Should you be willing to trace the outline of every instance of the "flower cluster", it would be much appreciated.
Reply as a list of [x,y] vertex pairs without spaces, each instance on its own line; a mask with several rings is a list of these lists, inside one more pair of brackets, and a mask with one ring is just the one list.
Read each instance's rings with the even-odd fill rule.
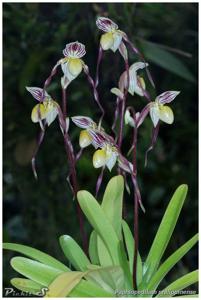
[[[137,131],[144,121],[148,114],[149,114],[153,123],[153,132],[151,145],[148,150],[152,149],[157,137],[159,126],[159,120],[171,125],[174,120],[174,115],[172,110],[167,104],[173,101],[180,91],[168,91],[160,94],[153,102],[147,90],[144,76],[138,74],[140,70],[145,70],[149,76],[148,64],[138,50],[131,42],[125,32],[119,30],[118,25],[108,18],[104,17],[98,17],[96,23],[97,27],[104,32],[101,36],[100,41],[100,49],[97,62],[96,81],[91,77],[88,66],[83,62],[83,56],[86,54],[85,45],[77,41],[68,43],[63,51],[64,57],[60,59],[54,67],[43,88],[27,87],[27,89],[39,103],[34,106],[31,115],[31,120],[35,123],[39,123],[43,131],[46,125],[49,126],[58,116],[60,127],[64,136],[65,146],[69,159],[75,168],[74,150],[67,133],[69,125],[69,117],[66,116],[66,108],[67,104],[65,92],[70,83],[77,78],[83,70],[93,90],[94,98],[102,112],[102,116],[98,124],[93,121],[89,116],[76,116],[71,118],[73,123],[82,129],[79,138],[79,143],[81,150],[91,145],[96,149],[92,159],[94,168],[102,168],[106,167],[111,171],[117,162],[121,170],[131,174],[136,182],[137,171],[135,163],[131,163],[127,159],[121,152],[121,148],[123,136],[123,128],[124,124],[132,126],[136,136],[131,147],[136,150],[136,144]],[[119,130],[114,131],[114,127],[111,127],[115,133],[115,139],[106,133],[101,124],[104,114],[104,110],[100,102],[97,88],[99,80],[98,77],[99,66],[102,58],[102,50],[105,51],[110,49],[115,53],[118,49],[125,62],[125,69],[120,76],[117,87],[113,87],[111,91],[117,98],[114,122],[115,126],[118,119],[120,120]],[[57,70],[60,65],[63,73],[61,80],[61,85],[63,92],[62,107],[48,94],[46,90]],[[144,97],[149,101],[140,112],[135,112],[134,106],[126,107],[126,98],[128,93],[132,96]],[[139,55],[140,60],[129,65],[127,44],[135,53]],[[135,162],[135,156],[133,161]]]
[[36,123],[39,122],[41,126],[43,119],[47,124],[48,126],[55,120],[58,114],[58,103],[52,99],[50,95],[47,92],[40,88],[36,87],[26,87],[26,88],[39,103],[34,106],[31,113],[31,118],[32,122]]

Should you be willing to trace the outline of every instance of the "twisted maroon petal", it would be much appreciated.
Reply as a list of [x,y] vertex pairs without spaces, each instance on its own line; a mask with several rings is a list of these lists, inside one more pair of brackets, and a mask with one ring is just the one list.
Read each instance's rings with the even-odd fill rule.
[[106,137],[108,136],[97,130],[89,129],[88,129],[88,131],[92,139],[92,143],[95,148],[97,147],[102,148],[104,147],[107,142],[109,142],[108,138]]
[[152,132],[151,143],[147,151],[146,150],[145,159],[145,168],[147,165],[147,158],[148,154],[153,148],[156,142],[158,136],[160,123],[158,123],[156,127],[153,128]]

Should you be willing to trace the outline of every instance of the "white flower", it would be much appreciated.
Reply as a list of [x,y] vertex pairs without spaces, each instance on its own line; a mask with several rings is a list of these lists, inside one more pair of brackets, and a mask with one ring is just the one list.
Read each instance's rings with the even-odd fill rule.
[[[66,45],[66,47],[63,51],[65,58],[61,59],[61,67],[66,78],[68,82],[70,82],[76,78],[81,72],[83,68],[84,63],[81,59],[86,53],[84,45],[78,42],[74,42]],[[63,81],[64,83],[64,78]]]
[[100,42],[101,46],[103,50],[107,50],[111,49],[114,53],[119,48],[122,41],[122,38],[124,34],[122,31],[118,30],[118,25],[108,18],[103,17],[99,17],[96,22],[97,27],[101,30],[105,32],[101,37]]
[[47,122],[48,126],[54,121],[58,114],[58,106],[57,102],[53,100],[49,94],[41,88],[33,87],[26,87],[27,90],[31,93],[34,98],[40,102],[41,103],[36,104],[32,110],[31,114],[31,118],[32,122],[37,123],[38,121],[41,125],[41,121],[44,120]]
[[172,124],[174,121],[174,115],[172,109],[168,106],[163,104],[169,103],[174,100],[176,96],[181,92],[179,91],[169,91],[165,92],[156,97],[155,101],[150,103],[150,116],[152,121],[154,125],[155,128],[160,120],[168,124]]
[[[146,86],[143,78],[137,75],[137,71],[140,69],[142,69],[148,66],[148,63],[141,62],[137,62],[133,64],[132,64],[129,69],[129,86],[128,91],[132,96],[135,93],[140,96],[144,96],[144,94],[143,90],[145,90]],[[119,82],[119,87],[122,92],[126,89],[127,85],[127,72],[125,71],[121,76]]]

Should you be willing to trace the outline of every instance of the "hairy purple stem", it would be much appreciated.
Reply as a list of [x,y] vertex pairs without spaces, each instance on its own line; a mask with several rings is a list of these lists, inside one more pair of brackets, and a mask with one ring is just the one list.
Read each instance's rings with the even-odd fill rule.
[[118,141],[118,148],[121,149],[122,142],[123,138],[123,134],[124,118],[125,110],[126,100],[128,92],[129,86],[129,67],[128,60],[125,60],[125,66],[127,74],[127,83],[126,88],[125,90],[123,99],[120,101],[122,102],[120,116],[120,125]]
[[98,197],[98,193],[102,183],[104,171],[105,169],[106,168],[102,167],[101,172],[98,178],[96,185],[96,199]]
[[[136,291],[137,289],[137,263],[138,245],[139,236],[138,223],[138,196],[135,187],[134,198],[134,251],[133,270],[133,286]],[[136,126],[133,130],[133,172],[132,176],[136,179],[137,175],[137,128]],[[135,122],[136,124],[136,119]]]
[[[65,149],[67,154],[67,158],[70,164],[70,175],[69,175],[72,180],[72,186],[74,194],[75,199],[78,191],[78,187],[77,176],[75,165],[76,159],[73,151],[73,147],[68,134],[67,129],[64,132],[64,139]],[[80,232],[82,240],[83,247],[85,251],[86,256],[88,252],[87,241],[87,237],[84,229],[84,225],[83,214],[79,205],[78,201],[76,201],[76,205],[78,220],[79,220]],[[67,107],[66,90],[62,88],[62,101],[63,113],[64,125],[65,123],[67,111]]]

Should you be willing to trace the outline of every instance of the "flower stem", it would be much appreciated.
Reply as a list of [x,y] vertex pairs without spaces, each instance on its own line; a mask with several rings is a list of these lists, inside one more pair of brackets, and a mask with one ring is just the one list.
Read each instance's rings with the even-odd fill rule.
[[[71,177],[72,181],[72,186],[74,197],[75,199],[78,191],[78,185],[76,169],[75,164],[76,161],[75,156],[73,151],[73,147],[68,134],[67,129],[68,128],[65,128],[64,135],[64,139],[65,149],[67,154],[67,158],[70,164],[70,173],[69,177]],[[87,238],[84,227],[83,213],[82,212],[79,204],[77,200],[76,202],[76,206],[78,221],[79,219],[80,232],[82,240],[83,248],[85,252],[86,256],[88,252]],[[67,109],[67,105],[66,90],[62,88],[62,103],[64,124],[66,124]]]
[[134,253],[133,270],[133,286],[136,291],[137,289],[137,259],[138,251],[139,235],[139,231],[138,224],[139,226],[138,217],[138,200],[136,192],[134,198],[134,248]]
[[[137,191],[135,186],[134,197],[134,251],[133,270],[133,286],[136,291],[137,289],[137,264],[138,246],[139,235],[138,222],[138,204],[139,204]],[[133,173],[132,175],[134,180],[136,181],[137,173],[137,132],[138,134],[137,126],[135,126],[133,130]],[[136,124],[135,112],[134,114],[134,118],[135,124]]]
[[123,137],[123,133],[124,119],[125,110],[126,100],[128,92],[129,86],[129,67],[128,60],[125,60],[125,65],[127,76],[127,83],[126,88],[125,90],[123,99],[121,100],[121,104],[120,121],[120,126],[118,140],[118,148],[121,149]]

